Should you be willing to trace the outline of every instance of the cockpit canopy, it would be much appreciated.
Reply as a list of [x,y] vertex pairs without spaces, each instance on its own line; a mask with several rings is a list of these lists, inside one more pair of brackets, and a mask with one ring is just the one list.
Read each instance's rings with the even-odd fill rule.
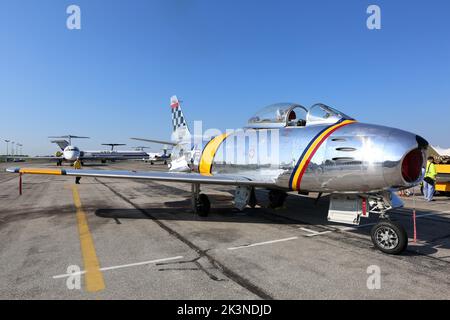
[[75,146],[67,146],[64,151],[70,151],[79,152],[79,148]]
[[335,109],[320,103],[314,105],[308,110],[304,107],[298,104],[292,103],[280,103],[267,106],[258,112],[248,120],[248,127],[253,128],[265,128],[288,127],[301,127],[322,124],[330,124],[335,123],[342,119],[352,119],[352,118]]

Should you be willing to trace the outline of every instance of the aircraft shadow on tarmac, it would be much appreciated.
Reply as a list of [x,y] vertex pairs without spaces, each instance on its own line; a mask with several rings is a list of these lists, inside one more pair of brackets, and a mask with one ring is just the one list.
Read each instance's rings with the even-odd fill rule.
[[[339,226],[339,224],[327,222],[327,214],[329,197],[325,196],[316,203],[314,198],[300,197],[288,197],[284,207],[279,209],[270,209],[264,201],[260,201],[262,208],[248,208],[241,212],[231,207],[231,197],[224,195],[210,195],[211,211],[208,217],[200,217],[194,214],[190,208],[191,200],[171,201],[153,205],[148,205],[138,209],[99,209],[95,211],[96,216],[109,219],[114,219],[117,223],[121,219],[147,219],[163,221],[194,221],[240,223],[275,224],[292,226],[298,229],[298,225],[310,225],[313,229],[315,225],[333,227]],[[408,215],[394,213],[390,215],[392,221],[397,221],[404,226],[410,238],[409,249],[402,255],[429,255],[435,253],[440,249],[450,249],[449,233],[450,219],[443,217],[433,219],[417,219],[419,245],[412,243],[413,227],[412,217]],[[368,219],[364,219],[361,224],[368,224],[368,227],[350,228],[345,231],[354,234],[370,236],[371,224],[378,221],[377,216],[373,215]],[[262,195],[257,196],[259,200]]]

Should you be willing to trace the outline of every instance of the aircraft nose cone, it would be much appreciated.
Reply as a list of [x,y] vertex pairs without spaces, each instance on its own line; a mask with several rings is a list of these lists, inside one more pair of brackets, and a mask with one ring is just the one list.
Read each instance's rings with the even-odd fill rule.
[[426,158],[426,150],[428,146],[428,142],[423,138],[415,134],[401,130],[393,129],[390,133],[384,146],[383,165],[383,173],[385,181],[392,187],[409,187],[418,183],[422,178],[422,168],[424,167]]
[[79,153],[72,151],[68,151],[64,152],[64,158],[69,161],[75,161],[79,155]]

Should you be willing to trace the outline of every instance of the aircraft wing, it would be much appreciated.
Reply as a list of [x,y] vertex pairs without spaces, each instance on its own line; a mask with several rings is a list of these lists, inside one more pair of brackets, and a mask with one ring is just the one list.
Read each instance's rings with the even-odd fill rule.
[[64,157],[62,156],[56,157],[58,156],[44,156],[40,157],[38,156],[36,157],[23,157],[23,159],[32,160],[64,160]]
[[151,139],[137,138],[131,138],[129,139],[135,140],[147,142],[162,144],[165,144],[175,146],[178,144],[171,141],[155,140]]
[[9,168],[5,171],[12,173],[51,175],[61,175],[87,177],[113,178],[130,179],[137,179],[157,181],[206,184],[229,185],[263,186],[267,185],[267,181],[256,181],[248,179],[242,176],[226,175],[221,175],[207,176],[196,173],[163,172],[155,171],[141,171],[143,172],[133,171],[105,170],[86,170],[82,169],[78,170],[72,169],[33,168],[32,168]]

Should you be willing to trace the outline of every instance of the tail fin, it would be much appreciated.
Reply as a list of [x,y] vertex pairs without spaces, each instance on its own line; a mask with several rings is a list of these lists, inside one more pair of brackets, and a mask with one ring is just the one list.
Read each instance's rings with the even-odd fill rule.
[[52,140],[51,143],[55,143],[62,149],[60,150],[64,150],[68,145],[69,147],[69,142],[66,140]]
[[185,140],[190,139],[191,135],[185,118],[181,108],[180,102],[176,96],[171,96],[170,102],[172,113],[172,123],[173,129],[172,136],[172,140],[178,142]]

